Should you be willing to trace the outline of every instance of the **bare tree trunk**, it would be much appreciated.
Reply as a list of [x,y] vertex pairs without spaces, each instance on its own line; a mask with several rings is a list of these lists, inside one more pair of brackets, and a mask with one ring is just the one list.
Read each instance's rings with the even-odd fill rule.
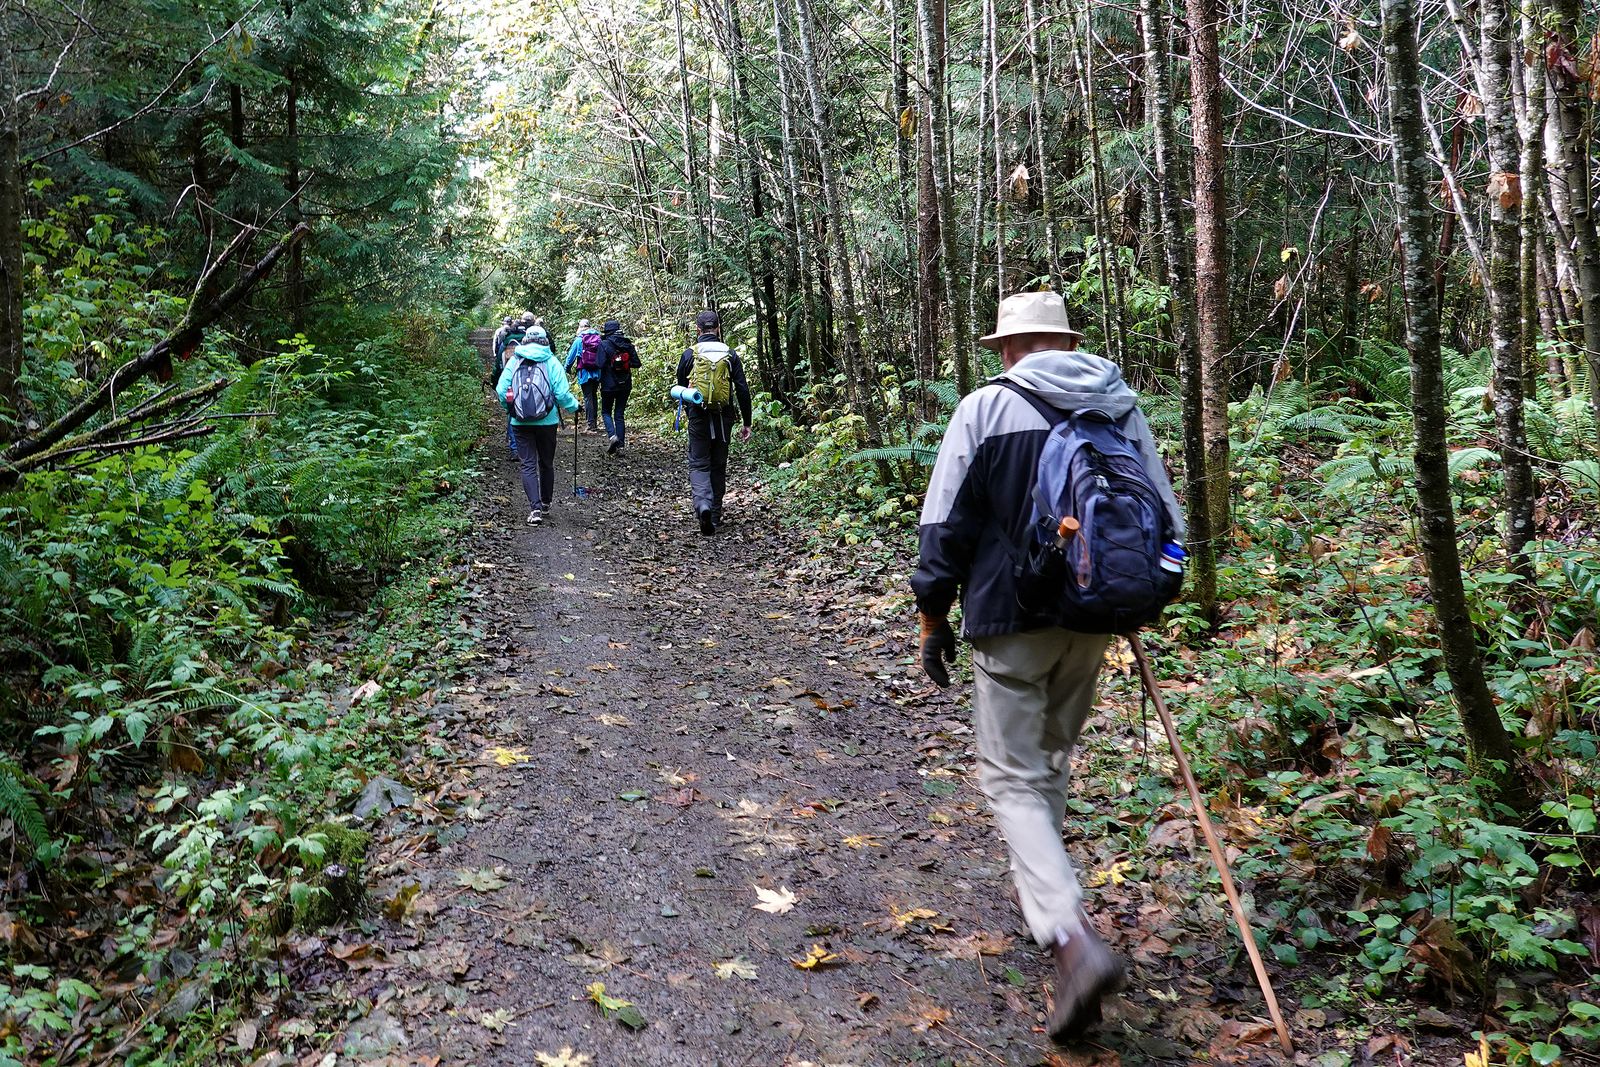
[[1038,189],[1044,222],[1050,289],[1060,284],[1061,276],[1058,234],[1055,217],[1054,188],[1050,177],[1044,111],[1044,84],[1039,29],[1036,13],[1036,0],[1024,0],[1031,95],[1030,129],[1033,137],[1036,169],[1033,179]]
[[1231,480],[1228,408],[1231,377],[1230,362],[1228,220],[1229,206],[1223,138],[1223,103],[1218,44],[1219,0],[1187,0],[1191,65],[1191,91],[1194,156],[1196,314],[1203,375],[1207,490],[1213,533],[1226,542],[1231,528],[1230,485]]
[[940,314],[947,298],[941,266],[942,246],[941,221],[934,177],[934,150],[930,122],[921,122],[917,131],[917,270],[918,372],[925,382],[936,380],[939,368]]
[[1438,308],[1433,298],[1432,189],[1438,180],[1430,165],[1421,102],[1416,16],[1411,0],[1380,0],[1399,232],[1403,256],[1403,280],[1407,346],[1411,359],[1415,476],[1422,549],[1427,566],[1445,668],[1454,693],[1471,754],[1482,772],[1494,779],[1508,800],[1526,802],[1527,792],[1514,747],[1490,693],[1463,583],[1448,471],[1447,418]]
[[[1522,200],[1520,209],[1521,245],[1520,265],[1522,350],[1525,390],[1529,396],[1536,396],[1539,371],[1538,345],[1541,323],[1539,306],[1542,289],[1538,265],[1541,234],[1540,208],[1544,178],[1544,130],[1547,120],[1546,72],[1542,52],[1542,35],[1530,5],[1525,6],[1520,24],[1524,54],[1531,58],[1521,66],[1525,105],[1521,132],[1522,148],[1519,163]],[[1553,399],[1560,399],[1560,376],[1550,379]]]
[[799,146],[794,129],[794,97],[789,77],[789,60],[786,42],[785,20],[777,0],[773,0],[774,32],[777,49],[776,61],[779,87],[781,126],[781,150],[785,175],[785,206],[792,228],[798,265],[802,312],[802,331],[807,362],[814,381],[824,378],[818,317],[813,288],[816,272],[804,208],[807,201],[802,190],[798,157]]
[[989,46],[988,64],[990,73],[989,100],[992,128],[995,245],[996,265],[996,303],[1004,299],[1009,290],[1006,267],[1006,177],[999,87],[1001,54],[998,38],[999,22],[994,0],[985,0],[985,13]]
[[853,259],[849,244],[849,227],[834,157],[833,134],[830,110],[822,84],[818,53],[814,45],[816,27],[810,0],[795,0],[796,23],[801,63],[809,101],[815,147],[821,177],[841,309],[847,388],[858,411],[865,419],[870,443],[881,446],[883,437],[871,384],[877,377],[874,365],[865,358],[861,341],[859,307],[854,277]]
[[696,141],[693,123],[694,113],[688,73],[688,63],[683,24],[681,0],[673,0],[680,94],[680,105],[686,180],[689,190],[694,232],[691,247],[695,250],[692,274],[699,281],[702,305],[713,306],[716,300],[715,287],[707,229],[707,218],[703,203],[703,186],[699,170]]
[[[924,78],[927,94],[927,109],[931,141],[932,173],[939,217],[940,267],[947,301],[953,301],[960,292],[958,254],[954,223],[953,194],[946,101],[946,57],[947,35],[945,0],[918,0],[919,31],[924,59]],[[955,349],[954,358],[958,392],[963,395],[971,390],[972,322],[960,312],[951,315]]]
[[1516,32],[1504,0],[1482,0],[1480,7],[1480,55],[1490,171],[1490,222],[1489,269],[1486,284],[1489,300],[1495,414],[1503,475],[1502,503],[1505,514],[1505,546],[1515,568],[1531,581],[1534,574],[1523,551],[1533,535],[1534,483],[1524,427],[1524,360],[1522,348],[1520,278],[1522,252],[1518,210],[1521,206],[1519,149],[1510,100],[1511,41]]
[[1560,49],[1567,62],[1549,68],[1556,85],[1559,121],[1560,165],[1564,181],[1572,242],[1576,254],[1578,281],[1583,318],[1583,338],[1591,404],[1596,421],[1600,423],[1600,240],[1594,215],[1594,191],[1590,157],[1591,131],[1585,114],[1588,81],[1573,75],[1577,68],[1578,36],[1581,11],[1578,0],[1555,0],[1551,12],[1554,16],[1550,49]]
[[735,102],[732,129],[741,182],[746,186],[752,219],[757,233],[755,240],[759,278],[752,277],[752,293],[756,309],[758,334],[765,336],[765,347],[768,357],[763,369],[768,391],[781,398],[784,387],[782,375],[772,373],[782,361],[775,279],[769,239],[766,235],[768,227],[766,200],[757,154],[744,137],[742,121],[750,112],[748,89],[740,67],[745,51],[738,0],[727,0],[727,14],[731,48],[727,56]]
[[1106,205],[1110,195],[1101,153],[1095,87],[1094,42],[1092,23],[1092,4],[1085,0],[1081,32],[1075,34],[1081,46],[1079,62],[1079,94],[1084,106],[1089,144],[1093,206],[1093,223],[1100,276],[1102,333],[1110,358],[1121,365],[1125,363],[1126,339],[1119,300],[1113,292],[1113,285],[1117,278],[1115,242]]
[[21,400],[19,384],[23,352],[22,285],[23,260],[21,223],[23,178],[20,163],[17,93],[15,24],[18,17],[7,0],[0,0],[0,442],[13,436],[7,417],[17,417]]
[[[292,230],[303,221],[302,203],[301,146],[299,136],[299,74],[292,61],[285,73],[285,133],[287,149],[285,184],[288,200],[285,216]],[[299,334],[305,329],[304,241],[296,241],[289,250],[285,273],[286,295],[292,328]],[[293,0],[285,0],[286,21],[292,25],[294,12]],[[292,47],[299,48],[298,42]]]
[[1211,511],[1206,501],[1205,444],[1203,429],[1202,374],[1195,317],[1193,262],[1189,253],[1183,195],[1179,185],[1180,168],[1175,159],[1175,140],[1164,0],[1141,0],[1145,74],[1151,106],[1156,190],[1171,294],[1172,328],[1178,354],[1183,420],[1186,503],[1192,594],[1203,618],[1214,627],[1218,620],[1216,554],[1210,523]]

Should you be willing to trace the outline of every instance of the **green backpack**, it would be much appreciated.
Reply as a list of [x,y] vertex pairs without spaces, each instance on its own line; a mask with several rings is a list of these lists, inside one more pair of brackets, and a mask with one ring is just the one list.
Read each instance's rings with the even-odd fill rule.
[[689,377],[689,386],[702,394],[705,406],[709,408],[725,406],[731,403],[733,398],[731,371],[732,352],[727,345],[719,341],[701,341],[694,345],[692,366]]

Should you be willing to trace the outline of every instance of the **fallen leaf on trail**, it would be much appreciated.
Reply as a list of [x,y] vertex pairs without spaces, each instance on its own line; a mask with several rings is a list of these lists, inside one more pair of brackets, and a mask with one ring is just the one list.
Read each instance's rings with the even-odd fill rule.
[[1464,1053],[1464,1067],[1491,1067],[1491,1051],[1486,1038],[1480,1037],[1478,1049]]
[[629,648],[628,642],[608,641],[608,648],[616,650]]
[[671,806],[686,807],[703,796],[698,790],[691,787],[672,791],[654,798],[659,803]]
[[593,749],[596,743],[595,740],[586,736],[576,734],[572,736],[572,742],[575,748],[581,753],[585,753]]
[[926,921],[937,917],[938,913],[932,909],[922,908],[912,908],[905,911],[897,911],[892,914],[892,920],[896,926],[902,929],[915,923]]
[[917,1014],[911,1021],[912,1028],[917,1031],[924,1032],[932,1029],[948,1021],[950,1017],[950,1012],[941,1006],[930,1004],[923,1004],[917,1007]]
[[553,695],[570,698],[576,696],[575,691],[562,686],[548,686],[547,691]]
[[777,890],[766,889],[756,885],[754,889],[760,901],[752,907],[756,909],[773,914],[784,914],[792,910],[797,900],[797,896],[785,886]]
[[619,669],[616,664],[608,662],[588,665],[587,669],[592,671],[601,672],[606,672],[615,671]]
[[606,712],[594,717],[594,721],[609,727],[625,727],[634,725],[632,720],[624,715]]
[[398,922],[404,920],[411,912],[414,899],[418,896],[421,888],[420,883],[411,882],[403,885],[394,895],[383,902],[382,909],[385,916],[391,921]]
[[847,847],[854,850],[870,847],[877,847],[883,844],[881,839],[871,834],[853,834],[843,838],[842,843]]
[[1120,885],[1127,880],[1127,874],[1134,866],[1133,861],[1119,860],[1104,869],[1091,872],[1085,880],[1085,884],[1090,887],[1099,887],[1109,884],[1114,886]]
[[859,1010],[866,1011],[880,1003],[880,999],[877,993],[871,992],[863,992],[857,995],[856,1000]]
[[512,765],[531,761],[532,757],[522,747],[510,748],[493,746],[485,750],[484,757],[491,760],[501,767],[507,767]]
[[508,882],[499,876],[495,870],[488,869],[470,870],[463,869],[458,872],[457,884],[475,891],[484,893],[494,891],[506,886]]
[[569,1046],[564,1046],[559,1052],[554,1054],[542,1052],[535,1053],[535,1060],[539,1067],[589,1067],[593,1062],[591,1057],[587,1053],[576,1052]]
[[744,980],[754,980],[757,976],[757,969],[755,964],[741,956],[716,963],[713,968],[714,972],[718,978],[725,979],[738,978]]
[[805,956],[800,958],[791,958],[790,962],[796,967],[803,970],[810,970],[833,963],[839,962],[840,958],[837,954],[830,952],[820,943],[814,943],[807,952]]
[[576,581],[576,575],[572,573],[567,573],[562,576],[565,580],[570,581]]
[[502,1008],[491,1012],[482,1013],[478,1020],[480,1025],[495,1033],[501,1033],[509,1025],[516,1015],[509,1009]]
[[369,680],[353,691],[349,702],[352,708],[366,701],[374,698],[383,691],[381,685],[374,680]]
[[691,772],[686,774],[675,769],[671,770],[664,769],[658,773],[658,779],[661,783],[671,787],[683,787],[699,779],[698,775]]
[[605,1018],[611,1019],[632,1030],[642,1030],[646,1025],[646,1021],[636,1005],[626,1000],[608,995],[604,982],[595,982],[586,987],[586,992],[591,1000],[597,1005]]
[[783,612],[769,612],[764,615],[764,619],[773,620],[785,620],[794,618],[791,613]]
[[381,947],[371,943],[336,943],[328,949],[329,953],[343,962],[353,970],[365,970],[385,968],[394,965],[385,959],[385,955]]
[[975,960],[981,956],[994,956],[1003,954],[1012,947],[1013,939],[1007,936],[980,930],[955,940],[946,947],[943,954],[948,958],[968,960]]

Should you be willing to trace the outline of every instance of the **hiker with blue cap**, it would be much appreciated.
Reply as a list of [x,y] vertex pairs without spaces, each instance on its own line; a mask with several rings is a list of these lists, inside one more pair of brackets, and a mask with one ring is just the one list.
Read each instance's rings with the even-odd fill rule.
[[1083,335],[1071,327],[1061,295],[1040,291],[1009,296],[1000,304],[997,329],[979,342],[1001,354],[1005,372],[960,401],[941,443],[920,520],[920,559],[911,581],[921,625],[921,664],[928,677],[943,688],[958,645],[947,615],[960,595],[963,637],[972,644],[974,715],[979,779],[1010,852],[1012,878],[1029,932],[1054,955],[1057,988],[1047,1030],[1058,1041],[1072,1040],[1099,1018],[1101,999],[1123,982],[1123,965],[1104,944],[1085,912],[1079,881],[1062,842],[1071,754],[1095,703],[1099,670],[1110,637],[1150,622],[1181,585],[1183,517],[1135,394],[1112,361],[1076,349]]

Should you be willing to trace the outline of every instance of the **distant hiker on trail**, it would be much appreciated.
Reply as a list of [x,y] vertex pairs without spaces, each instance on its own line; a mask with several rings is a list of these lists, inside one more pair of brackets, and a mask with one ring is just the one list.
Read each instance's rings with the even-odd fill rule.
[[[516,322],[516,318],[512,316],[505,316],[493,336],[492,347],[492,353],[494,364],[494,378],[497,378],[501,365],[501,356],[504,346],[504,341],[507,334]],[[492,387],[493,378],[490,383]]]
[[526,521],[529,526],[539,526],[550,508],[554,492],[554,458],[560,410],[575,411],[578,405],[572,394],[565,375],[558,366],[542,327],[531,327],[527,333],[525,341],[512,350],[496,386],[496,394],[506,406],[520,464],[521,479],[531,509]]
[[[501,329],[496,332],[493,348],[493,360],[490,378],[491,388],[497,384],[504,371],[508,352],[522,342],[532,325],[533,319],[531,312],[523,311],[519,317],[508,316],[503,322]],[[518,458],[518,451],[509,420],[507,426],[507,447],[513,459]]]
[[633,341],[621,332],[620,323],[613,318],[604,323],[601,344],[601,367],[600,392],[602,400],[602,416],[609,441],[608,454],[615,454],[625,445],[625,412],[632,386],[632,371],[640,367],[640,358]]
[[568,351],[564,367],[570,372],[577,366],[577,380],[585,399],[580,410],[586,413],[588,432],[598,433],[597,422],[599,407],[596,395],[600,384],[601,357],[600,352],[601,332],[594,328],[588,319],[581,319],[579,331]]
[[[1012,874],[1021,908],[1034,939],[1053,953],[1058,984],[1048,1031],[1058,1042],[1073,1039],[1099,1018],[1100,999],[1123,983],[1124,969],[1087,920],[1077,876],[1061,841],[1072,751],[1095,702],[1099,669],[1112,632],[1127,632],[1097,615],[1073,614],[1064,604],[1072,587],[1089,580],[1115,585],[1122,576],[1107,574],[1099,531],[1129,514],[1161,529],[1147,534],[1182,542],[1183,518],[1138,402],[1114,362],[1075,350],[1081,334],[1070,327],[1061,295],[1028,292],[1007,297],[1000,306],[997,329],[979,342],[1001,353],[1006,373],[961,400],[939,450],[920,521],[920,560],[911,581],[920,618],[922,668],[938,686],[947,686],[957,644],[946,615],[960,592],[963,636],[973,645],[974,721],[981,783],[1010,851]],[[1035,522],[1035,479],[1062,454],[1062,462],[1092,493],[1129,507],[1113,519],[1084,508],[1081,526],[1071,511]],[[1058,560],[1071,558],[1070,569],[1057,570],[1052,598],[1041,602],[1032,594],[1045,582],[1034,568],[1038,529],[1046,526]],[[1115,433],[1120,467],[1114,486],[1096,466],[1102,454],[1069,448],[1079,433]],[[1164,571],[1179,571],[1165,598],[1175,594],[1182,571],[1163,562]],[[1089,579],[1089,546],[1096,546],[1094,578]]]
[[720,321],[716,311],[706,310],[696,316],[697,341],[681,356],[675,380],[680,388],[697,390],[704,400],[700,403],[684,403],[687,420],[689,478],[696,517],[702,535],[710,535],[722,524],[728,453],[735,417],[742,416],[741,441],[749,441],[752,419],[752,403],[740,357],[720,340]]

